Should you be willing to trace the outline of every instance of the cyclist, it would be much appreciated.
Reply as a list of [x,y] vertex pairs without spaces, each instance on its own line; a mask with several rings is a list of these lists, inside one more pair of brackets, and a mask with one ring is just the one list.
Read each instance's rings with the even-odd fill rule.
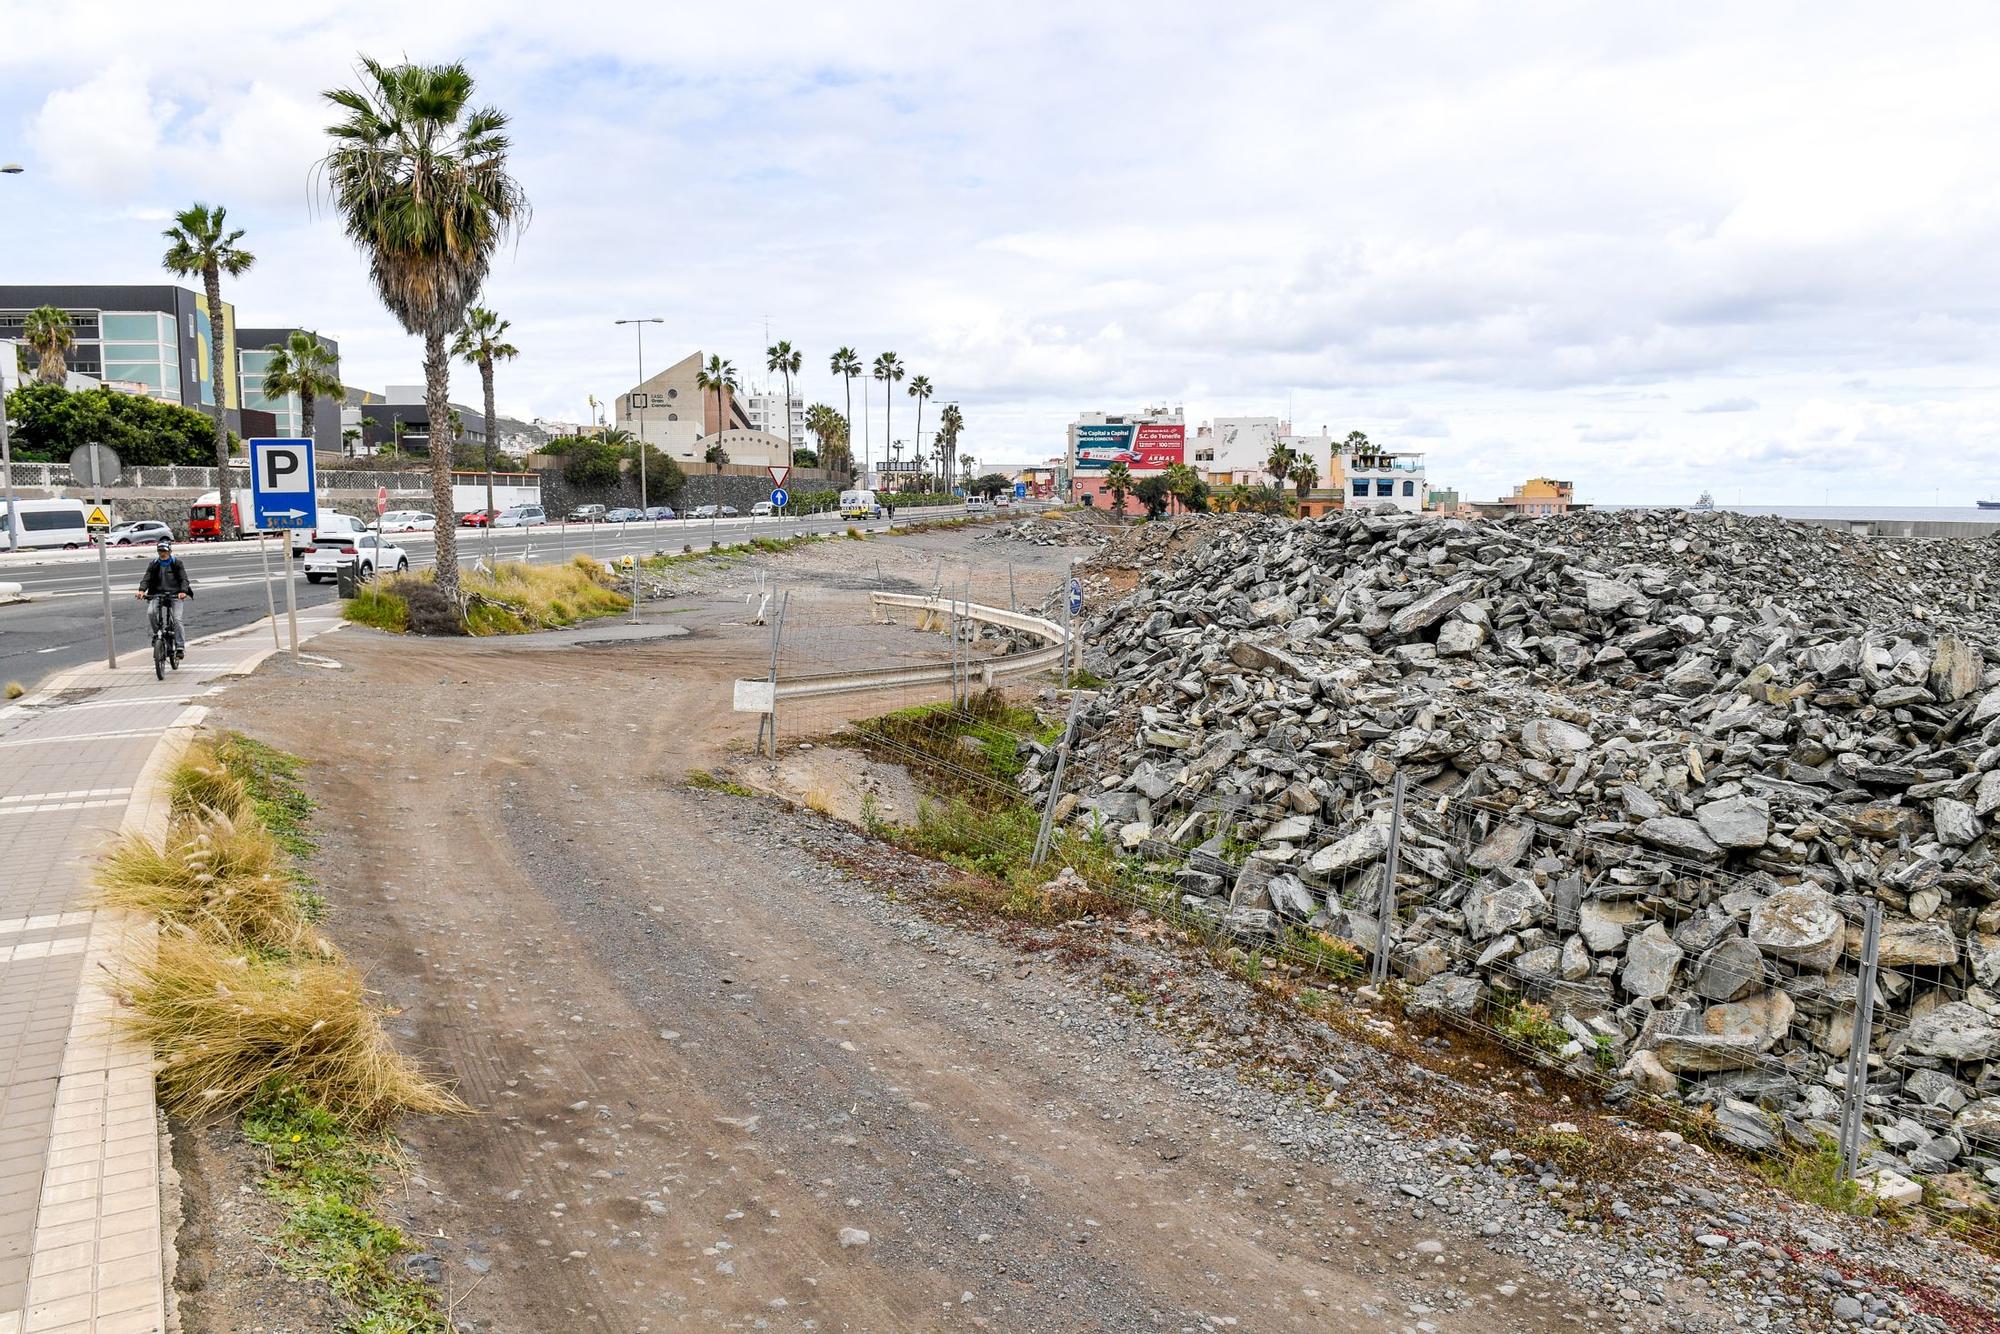
[[173,554],[171,541],[163,538],[157,544],[155,561],[148,563],[136,596],[142,601],[154,593],[172,594],[169,605],[177,652],[185,653],[183,601],[192,596],[192,581],[182,561]]

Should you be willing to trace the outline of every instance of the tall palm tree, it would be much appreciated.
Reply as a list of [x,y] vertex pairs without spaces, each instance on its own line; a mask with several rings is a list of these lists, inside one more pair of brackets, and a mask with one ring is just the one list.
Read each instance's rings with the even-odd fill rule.
[[1113,497],[1113,509],[1122,518],[1126,505],[1126,497],[1134,485],[1129,467],[1122,459],[1112,463],[1106,473],[1104,485]]
[[[878,355],[873,365],[873,378],[885,384],[885,441],[893,442],[892,417],[893,384],[904,377],[904,366],[893,350]],[[916,450],[921,453],[922,446],[920,438],[916,445]]]
[[[958,455],[958,461],[960,468],[960,477],[962,481],[970,481],[971,473],[976,459],[968,453]],[[951,439],[951,433],[947,431],[947,438]]]
[[783,408],[781,413],[783,424],[782,434],[787,443],[787,461],[790,466],[795,460],[790,425],[790,407],[792,399],[792,379],[802,368],[802,354],[793,347],[788,340],[782,340],[767,349],[767,371],[784,375],[785,392]]
[[848,447],[848,428],[846,419],[828,405],[816,404],[806,411],[806,428],[818,439],[820,466],[831,471],[851,471],[851,453]]
[[[716,393],[718,424],[716,435],[718,439],[726,431],[728,423],[726,396],[737,390],[738,384],[734,365],[717,354],[712,354],[707,364],[697,371],[696,380],[698,388]],[[708,460],[716,465],[719,473],[722,464],[727,462],[727,456],[718,442],[709,447]]]
[[369,431],[379,426],[379,421],[371,416],[361,416],[357,424],[360,429],[360,443],[365,445],[369,443],[368,438]]
[[242,229],[227,230],[225,207],[196,203],[176,215],[174,224],[162,234],[171,243],[163,258],[163,267],[178,276],[202,279],[209,318],[212,382],[212,414],[215,432],[219,536],[228,540],[236,532],[228,471],[229,437],[225,416],[225,388],[234,369],[228,366],[220,278],[225,270],[234,278],[253,266],[256,257],[238,245],[245,233]]
[[[526,224],[530,206],[520,186],[507,172],[507,116],[496,109],[471,107],[474,79],[460,64],[391,66],[363,57],[363,88],[329,90],[324,96],[346,116],[327,130],[334,143],[322,165],[349,236],[366,257],[379,296],[408,333],[423,337],[427,413],[432,435],[431,472],[435,513],[452,514],[450,443],[440,427],[450,417],[448,348],[487,277],[494,251],[504,236]],[[455,524],[441,523],[436,530],[435,586],[456,603],[459,593]]]
[[494,362],[515,359],[519,350],[504,340],[511,323],[482,306],[472,306],[465,312],[465,321],[456,335],[452,350],[455,355],[478,368],[482,381],[486,442],[486,509],[489,538],[494,510],[494,458],[496,435]]
[[67,313],[57,307],[44,305],[29,312],[24,321],[23,338],[39,359],[37,375],[41,383],[61,386],[67,383],[66,353],[74,344],[74,330]]
[[[921,448],[922,438],[922,413],[924,401],[932,395],[933,388],[927,376],[918,375],[911,378],[906,390],[907,394],[916,400],[917,412],[915,436]],[[943,481],[944,473],[943,450],[941,444],[937,452],[940,459],[940,481]]]
[[311,331],[293,330],[284,343],[271,345],[267,350],[273,354],[267,366],[261,391],[267,399],[278,400],[295,393],[300,398],[302,433],[307,438],[315,438],[315,405],[318,398],[339,398],[345,391],[338,373],[338,359]]
[[[940,415],[940,426],[948,455],[957,455],[959,437],[964,425],[963,418],[958,405],[954,403],[947,403],[943,408]],[[969,455],[960,455],[960,460],[965,470],[969,472],[971,464]]]
[[[852,397],[851,380],[861,375],[863,370],[859,357],[851,347],[842,346],[830,358],[830,372],[842,379],[846,395],[846,412],[845,421],[847,425],[850,461],[852,457],[851,441]],[[864,438],[862,458],[865,466],[868,441]]]

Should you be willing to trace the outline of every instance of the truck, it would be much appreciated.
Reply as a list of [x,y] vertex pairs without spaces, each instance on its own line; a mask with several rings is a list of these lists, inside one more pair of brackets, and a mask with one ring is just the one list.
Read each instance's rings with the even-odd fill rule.
[[875,491],[868,489],[842,491],[839,497],[839,506],[842,517],[848,519],[869,519],[882,517],[884,511]]

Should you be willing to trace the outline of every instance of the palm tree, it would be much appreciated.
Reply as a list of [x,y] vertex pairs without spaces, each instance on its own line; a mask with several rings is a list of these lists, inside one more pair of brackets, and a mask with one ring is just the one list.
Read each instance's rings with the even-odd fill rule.
[[519,350],[504,340],[511,323],[485,307],[473,306],[466,311],[464,323],[456,335],[452,350],[454,354],[478,368],[482,382],[486,440],[486,512],[491,536],[490,522],[494,512],[494,456],[496,435],[495,418],[494,362],[515,359]]
[[[462,64],[387,66],[363,57],[364,88],[330,90],[324,96],[347,116],[327,130],[335,143],[322,164],[349,237],[366,256],[378,295],[407,332],[424,338],[427,417],[432,426],[431,475],[436,513],[452,514],[450,447],[437,439],[450,411],[448,348],[487,277],[494,249],[509,232],[525,224],[529,207],[523,190],[507,172],[507,117],[496,109],[471,107],[474,80]],[[455,526],[445,522],[436,529],[434,585],[456,603],[459,597]]]
[[[862,366],[859,358],[852,348],[844,346],[834,352],[830,359],[830,372],[842,379],[846,395],[846,410],[844,421],[847,429],[845,438],[849,448],[850,464],[852,460],[851,437],[852,403],[851,380],[862,374]],[[867,443],[864,439],[864,463]]]
[[1126,497],[1133,485],[1133,479],[1128,466],[1123,460],[1112,463],[1106,473],[1105,487],[1112,494],[1114,511],[1122,517],[1126,506]]
[[[969,480],[975,461],[974,457],[969,454],[958,454],[958,461],[960,468],[960,476],[962,480]],[[947,430],[947,439],[952,439],[952,433]]]
[[1284,486],[1297,459],[1295,452],[1281,440],[1274,443],[1264,465],[1264,471],[1272,476],[1280,489]]
[[368,432],[379,426],[379,421],[371,416],[363,416],[358,419],[357,425],[360,429],[358,433],[360,442],[366,445]]
[[[716,393],[718,425],[716,434],[719,438],[727,429],[726,395],[733,393],[738,387],[734,364],[713,353],[707,364],[697,372],[696,381],[698,388]],[[711,446],[708,452],[708,461],[716,464],[719,473],[721,464],[727,462],[727,456],[718,443]]]
[[[918,375],[911,378],[906,390],[907,394],[917,401],[917,411],[915,438],[921,443],[922,439],[921,420],[924,401],[932,395],[933,388],[927,376]],[[940,464],[940,490],[950,489],[945,482],[945,464],[943,440],[939,439],[937,453]]]
[[[891,427],[893,384],[904,377],[904,366],[893,351],[881,353],[876,359],[873,366],[873,378],[885,384],[885,440],[894,441],[893,432]],[[917,443],[917,448],[921,451],[921,439]]]
[[392,422],[392,460],[400,460],[401,454],[402,439],[407,427],[407,423],[399,418]]
[[1309,457],[1300,457],[1294,464],[1289,474],[1289,478],[1296,488],[1297,498],[1301,503],[1305,500],[1309,491],[1318,485],[1319,477],[1315,463]]
[[831,471],[851,471],[852,458],[848,446],[848,427],[846,419],[828,405],[816,404],[806,412],[806,426],[819,442],[818,454],[821,466]]
[[782,340],[767,349],[767,370],[784,376],[785,392],[781,416],[783,423],[782,434],[787,444],[787,460],[789,465],[795,462],[790,427],[790,406],[792,399],[792,377],[800,372],[802,365],[802,354],[791,346],[789,340]]
[[42,383],[60,386],[67,384],[66,352],[74,345],[74,329],[65,311],[45,304],[29,312],[24,321],[23,335],[26,343],[39,357],[38,378]]
[[315,402],[320,397],[337,398],[344,393],[334,354],[310,331],[293,330],[284,343],[271,345],[267,350],[272,353],[261,389],[266,399],[277,400],[296,393],[300,400],[303,436],[315,437]]
[[[964,424],[962,415],[957,403],[947,403],[943,408],[940,415],[940,422],[948,453],[957,454],[958,440]],[[960,457],[965,469],[969,472],[971,465],[970,455]]]
[[174,225],[162,233],[171,244],[163,257],[164,268],[178,276],[202,278],[210,326],[210,348],[213,383],[211,407],[215,433],[219,536],[227,540],[236,534],[228,473],[229,435],[225,419],[225,387],[230,370],[226,358],[220,276],[225,270],[234,278],[252,267],[256,257],[236,244],[244,237],[244,230],[226,231],[226,209],[196,203],[176,215]]

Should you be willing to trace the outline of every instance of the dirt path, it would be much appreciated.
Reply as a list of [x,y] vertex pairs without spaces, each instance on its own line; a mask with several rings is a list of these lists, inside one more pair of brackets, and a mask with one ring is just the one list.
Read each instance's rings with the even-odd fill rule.
[[763,635],[707,611],[674,618],[692,634],[651,644],[528,654],[490,643],[421,644],[348,631],[324,644],[340,671],[276,664],[223,698],[217,720],[309,757],[334,934],[396,1005],[401,1039],[455,1077],[478,1117],[406,1125],[416,1176],[397,1206],[434,1247],[466,1329],[644,1331],[684,1325],[873,1330],[964,1326],[1009,1329],[1538,1329],[1588,1318],[1573,1297],[1349,1184],[1205,1103],[1175,1098],[1156,1073],[1184,1056],[1046,956],[1025,956],[993,937],[942,927],[833,866],[865,845],[814,818],[672,784],[753,728],[718,708],[728,681],[759,660]]

